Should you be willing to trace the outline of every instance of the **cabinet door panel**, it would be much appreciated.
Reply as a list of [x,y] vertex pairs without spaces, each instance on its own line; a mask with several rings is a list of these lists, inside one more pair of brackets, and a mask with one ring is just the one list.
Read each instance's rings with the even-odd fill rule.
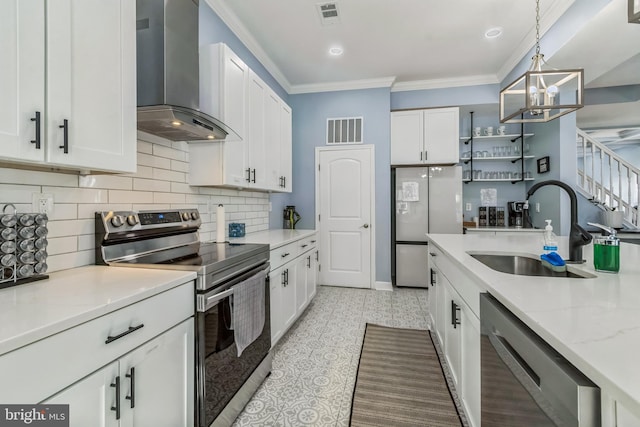
[[0,52],[2,52],[2,64],[0,68],[0,127],[0,157],[42,162],[44,158],[44,133],[41,134],[42,148],[38,149],[30,141],[35,138],[36,126],[32,120],[37,110],[41,115],[41,130],[44,130],[45,108],[45,29],[45,9],[44,2],[40,0],[9,0],[3,2],[0,18]]
[[194,328],[193,317],[145,344],[122,358],[120,362],[121,396],[123,420],[128,421],[132,427],[158,426],[180,426],[187,427],[193,425],[194,400]]
[[281,310],[283,319],[283,327],[285,331],[292,325],[296,317],[297,312],[296,287],[296,266],[294,261],[284,266],[283,270],[285,273],[285,282],[282,286]]
[[318,266],[317,261],[317,249],[308,254],[307,259],[307,277],[306,281],[307,285],[307,303],[311,302],[312,298],[315,296],[317,287]]
[[272,348],[281,337],[283,333],[283,328],[284,322],[282,304],[282,276],[283,268],[277,268],[279,269],[272,270],[269,275],[270,283],[270,304],[271,336]]
[[[281,191],[292,192],[292,110],[285,104],[280,104],[280,120],[281,124],[280,145],[281,146],[279,163],[280,167],[278,175],[277,189]],[[279,179],[282,175],[284,187],[279,186],[280,181]]]
[[480,401],[481,392],[480,381],[480,327],[479,320],[463,302],[460,313],[461,323],[461,353],[462,357],[460,374],[462,378],[462,384],[460,395],[471,427],[479,427],[481,410]]
[[306,307],[307,299],[307,257],[308,256],[304,255],[299,257],[295,263],[296,276],[295,284],[296,292],[295,290],[296,300],[296,312],[299,314]]
[[425,161],[430,164],[458,163],[459,159],[459,108],[440,108],[438,109],[430,109],[424,111],[424,136],[426,156]]
[[[118,362],[114,362],[74,384],[43,402],[45,404],[69,404],[69,426],[76,426],[115,427],[119,425],[115,412],[110,409],[116,405],[116,389],[110,386],[118,375]],[[120,406],[124,400],[120,396]]]
[[[249,76],[248,127],[247,152],[247,166],[251,171],[255,170],[255,176],[252,173],[250,186],[259,187],[260,184],[264,182],[265,148],[266,119],[265,115],[268,89],[266,84],[251,70]],[[252,182],[255,178],[255,183]]]
[[260,175],[264,188],[279,190],[279,180],[278,180],[280,168],[281,148],[281,122],[280,118],[281,106],[281,102],[278,96],[273,92],[268,90],[265,100],[265,143],[263,155],[265,156],[263,171]]
[[[47,8],[47,37],[48,161],[58,164],[99,170],[136,171],[136,138],[135,27],[135,3],[128,0],[61,0]],[[59,127],[68,119],[68,154],[59,147],[64,145],[64,130]]]
[[423,151],[424,123],[422,110],[395,112],[391,113],[391,164],[420,164],[423,160]]

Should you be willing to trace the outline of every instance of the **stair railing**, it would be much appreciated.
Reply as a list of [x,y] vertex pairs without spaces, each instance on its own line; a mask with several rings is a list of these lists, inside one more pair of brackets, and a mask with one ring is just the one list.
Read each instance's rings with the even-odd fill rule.
[[640,195],[640,170],[629,163],[616,153],[577,127],[577,184],[580,189],[590,195],[595,201],[624,212],[624,222],[633,227],[638,227],[638,203]]

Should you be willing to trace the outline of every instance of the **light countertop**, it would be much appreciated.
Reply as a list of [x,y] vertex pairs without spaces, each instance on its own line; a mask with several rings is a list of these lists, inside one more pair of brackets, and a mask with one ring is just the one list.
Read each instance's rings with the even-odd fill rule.
[[150,269],[98,266],[87,266],[51,273],[47,279],[0,290],[0,355],[59,332],[175,287],[196,278],[196,274],[191,272]]
[[544,232],[544,229],[528,228],[509,226],[498,227],[492,226],[482,226],[478,227],[465,227],[468,232],[511,232],[534,233],[540,233]]
[[248,234],[241,238],[229,238],[230,243],[253,243],[270,244],[270,249],[274,249],[300,239],[308,237],[316,233],[316,230],[302,229],[272,229],[264,231]]
[[[583,255],[587,262],[575,267],[598,276],[590,279],[517,276],[495,271],[468,255],[466,251],[499,252],[540,256],[542,241],[538,236],[528,234],[508,235],[487,235],[482,233],[469,235],[429,235],[430,242],[447,254],[458,268],[471,274],[496,298],[560,353],[594,382],[636,415],[640,417],[640,368],[638,364],[638,355],[640,351],[640,246],[622,243],[620,251],[620,273],[597,273],[593,266],[593,244],[583,247]],[[559,237],[559,253],[566,259],[568,252],[568,237]]]

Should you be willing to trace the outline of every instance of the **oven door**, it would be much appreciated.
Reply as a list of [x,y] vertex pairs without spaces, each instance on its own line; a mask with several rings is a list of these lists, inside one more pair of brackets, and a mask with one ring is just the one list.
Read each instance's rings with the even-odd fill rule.
[[480,305],[482,332],[481,343],[481,427],[564,426],[600,427],[600,389],[494,298],[488,294],[481,294]]
[[222,411],[269,352],[271,345],[270,334],[270,304],[268,274],[265,280],[265,318],[264,327],[259,337],[246,348],[238,358],[232,326],[232,305],[233,286],[270,267],[268,263],[262,265],[236,277],[205,294],[197,295],[196,331],[197,383],[197,411],[198,425],[208,427]]

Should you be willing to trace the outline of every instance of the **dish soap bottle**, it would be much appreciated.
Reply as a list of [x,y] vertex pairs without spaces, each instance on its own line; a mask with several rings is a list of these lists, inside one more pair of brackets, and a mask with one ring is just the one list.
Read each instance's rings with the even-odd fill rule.
[[551,225],[552,220],[548,219],[544,221],[548,224],[545,227],[544,237],[543,252],[546,253],[557,252],[558,250],[557,236],[553,232],[553,228]]
[[594,267],[597,271],[606,272],[618,272],[620,265],[619,259],[620,241],[616,235],[616,231],[614,228],[595,223],[588,222],[588,224],[602,229],[608,232],[609,236],[601,236],[593,239],[594,256],[593,257]]

